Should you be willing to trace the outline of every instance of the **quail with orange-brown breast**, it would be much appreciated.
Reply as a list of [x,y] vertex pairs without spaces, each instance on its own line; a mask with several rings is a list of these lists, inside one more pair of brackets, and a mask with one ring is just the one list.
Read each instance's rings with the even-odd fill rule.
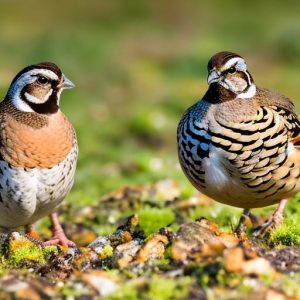
[[0,226],[7,229],[13,229],[23,225],[30,229],[33,223],[46,215],[50,215],[54,235],[52,239],[46,242],[45,245],[60,244],[68,246],[74,246],[73,242],[66,237],[55,212],[58,206],[69,192],[73,184],[78,152],[76,136],[73,127],[66,117],[59,108],[60,96],[63,90],[75,87],[73,83],[65,77],[57,66],[52,63],[45,62],[29,66],[20,71],[13,80],[5,98],[0,104]]
[[283,217],[283,210],[288,198],[300,191],[300,120],[290,99],[275,92],[256,86],[247,68],[245,60],[239,55],[231,52],[222,52],[215,54],[208,62],[208,80],[209,88],[201,100],[196,103],[185,112],[178,126],[178,150],[180,163],[184,172],[190,181],[199,191],[220,202],[245,209],[238,228],[238,233],[241,229],[246,216],[250,214],[250,208],[261,207],[279,203],[278,207],[268,222],[257,229],[255,235],[264,234],[271,227],[280,223]]

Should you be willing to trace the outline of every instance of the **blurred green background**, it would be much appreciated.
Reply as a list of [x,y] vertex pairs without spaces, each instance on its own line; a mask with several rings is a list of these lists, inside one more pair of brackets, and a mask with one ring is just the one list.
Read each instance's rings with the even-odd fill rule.
[[173,178],[179,181],[184,188],[192,189],[184,177],[177,162],[176,133],[177,124],[184,110],[202,96],[206,90],[206,67],[208,59],[216,52],[226,50],[237,52],[246,58],[250,70],[257,84],[279,91],[293,99],[300,110],[299,94],[300,90],[300,24],[299,20],[300,2],[292,1],[193,1],[166,0],[156,1],[121,1],[90,0],[34,1],[0,0],[0,91],[3,98],[12,78],[24,66],[42,61],[52,61],[58,64],[66,75],[77,85],[76,89],[64,92],[61,103],[62,108],[76,128],[80,149],[76,183],[68,199],[79,204],[92,203],[105,193],[125,185],[150,183],[163,178]]

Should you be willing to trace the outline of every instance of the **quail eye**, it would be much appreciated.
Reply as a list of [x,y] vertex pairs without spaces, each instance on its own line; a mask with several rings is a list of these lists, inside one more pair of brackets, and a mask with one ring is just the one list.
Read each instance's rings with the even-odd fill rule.
[[231,67],[228,69],[228,73],[232,73],[231,74],[236,72],[236,68],[235,67]]
[[49,81],[49,79],[43,76],[39,76],[37,80],[38,82],[39,83],[43,85],[47,84]]

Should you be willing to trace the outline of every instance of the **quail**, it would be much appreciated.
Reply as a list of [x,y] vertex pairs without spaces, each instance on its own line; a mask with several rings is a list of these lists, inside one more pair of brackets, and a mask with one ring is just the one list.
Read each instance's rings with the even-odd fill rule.
[[74,84],[62,74],[61,70],[53,63],[45,62],[28,66],[19,72],[13,80],[4,99],[0,104],[0,226],[5,229],[14,229],[25,225],[29,232],[33,232],[32,223],[49,214],[52,222],[53,238],[45,243],[45,245],[61,244],[67,246],[74,246],[75,244],[67,238],[58,220],[56,209],[69,192],[73,184],[78,152],[76,136],[73,127],[59,107],[61,93],[65,89],[73,88]]
[[209,87],[202,99],[186,110],[178,126],[177,135],[179,161],[185,174],[195,188],[217,201],[229,205],[244,208],[244,212],[236,232],[242,231],[246,217],[250,215],[250,209],[267,206],[279,203],[278,207],[268,221],[256,230],[255,235],[264,235],[268,230],[281,222],[283,218],[283,211],[288,199],[300,190],[300,120],[290,99],[278,93],[257,86],[247,68],[246,62],[240,55],[225,51],[214,54],[208,63],[208,81]]

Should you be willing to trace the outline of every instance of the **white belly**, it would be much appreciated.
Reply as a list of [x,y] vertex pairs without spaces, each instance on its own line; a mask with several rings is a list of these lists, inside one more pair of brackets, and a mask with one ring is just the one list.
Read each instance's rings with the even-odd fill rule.
[[[224,157],[223,150],[212,147],[209,158],[205,158],[203,161],[203,168],[205,171],[205,188],[201,190],[202,192],[221,203],[228,204],[232,206],[243,207],[251,206],[255,197],[253,193],[241,183],[240,179],[235,176],[230,174],[230,166],[224,164],[228,163]],[[234,175],[234,171],[232,168],[231,170]]]
[[46,169],[27,169],[9,166],[5,161],[0,161],[0,227],[13,228],[33,223],[37,220],[53,212],[69,192],[73,184],[76,165],[77,153],[78,149],[74,147],[65,160],[52,168]]

